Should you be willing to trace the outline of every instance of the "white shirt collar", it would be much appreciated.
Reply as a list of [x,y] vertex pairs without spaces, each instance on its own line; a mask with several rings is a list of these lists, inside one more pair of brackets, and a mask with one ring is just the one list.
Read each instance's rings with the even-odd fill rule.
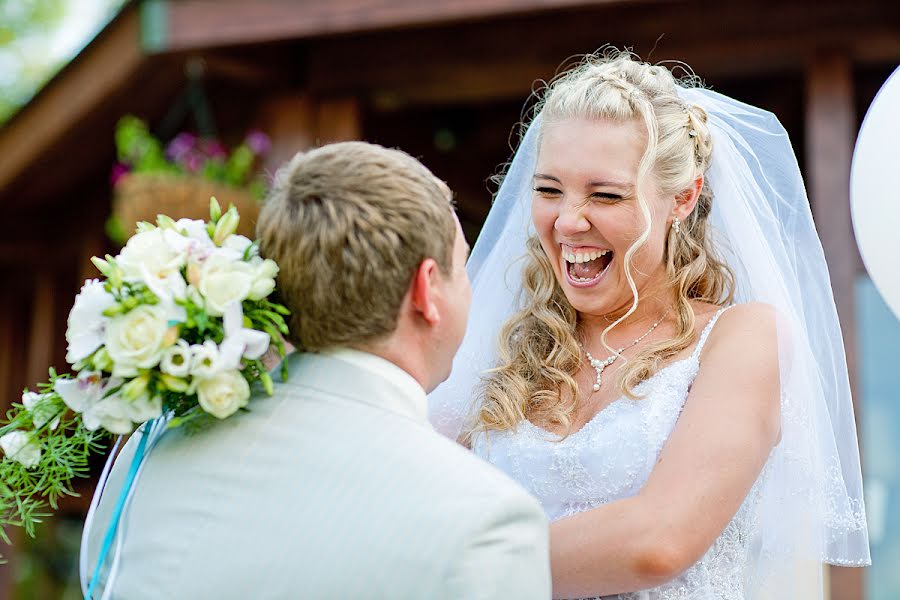
[[404,370],[395,364],[379,356],[351,348],[341,347],[323,351],[322,354],[349,363],[393,384],[404,397],[395,399],[402,402],[417,420],[428,423],[427,395],[420,383]]

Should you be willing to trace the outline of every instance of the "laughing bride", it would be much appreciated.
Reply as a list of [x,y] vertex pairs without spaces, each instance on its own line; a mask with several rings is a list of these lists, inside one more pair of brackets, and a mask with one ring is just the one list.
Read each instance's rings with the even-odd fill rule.
[[431,396],[431,420],[439,431],[463,442],[537,496],[551,520],[551,556],[555,596],[666,599],[822,598],[822,563],[861,567],[869,562],[858,451],[843,347],[823,253],[813,225],[800,173],[786,133],[772,114],[677,80],[669,69],[640,62],[628,53],[607,52],[590,56],[550,84],[505,177],[468,267],[474,292],[469,328],[450,379]]

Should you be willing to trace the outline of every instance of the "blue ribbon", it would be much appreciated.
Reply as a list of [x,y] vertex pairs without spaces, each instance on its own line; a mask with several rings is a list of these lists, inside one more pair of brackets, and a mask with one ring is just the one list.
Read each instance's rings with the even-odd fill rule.
[[112,516],[106,532],[94,572],[90,580],[85,600],[91,600],[95,588],[99,580],[99,574],[115,539],[115,537],[125,504],[140,466],[145,458],[147,442],[154,423],[155,419],[144,424],[141,434],[141,438],[132,461],[125,481],[121,490]]

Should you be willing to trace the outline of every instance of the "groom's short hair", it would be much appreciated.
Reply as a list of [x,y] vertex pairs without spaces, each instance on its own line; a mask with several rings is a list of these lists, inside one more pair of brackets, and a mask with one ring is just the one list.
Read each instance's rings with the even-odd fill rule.
[[279,263],[278,297],[291,311],[289,340],[303,350],[313,351],[335,346],[374,342],[396,330],[400,308],[414,273],[424,259],[433,258],[445,275],[450,275],[456,228],[450,189],[417,160],[404,152],[362,142],[343,142],[300,153],[279,170],[257,223],[261,254]]

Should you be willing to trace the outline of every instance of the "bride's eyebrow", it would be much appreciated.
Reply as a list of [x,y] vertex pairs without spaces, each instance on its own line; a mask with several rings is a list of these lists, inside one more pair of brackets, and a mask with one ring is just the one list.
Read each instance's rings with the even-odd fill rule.
[[633,186],[629,183],[605,180],[597,180],[589,182],[588,187],[610,187],[622,189],[624,191],[629,192],[633,190]]
[[554,176],[546,174],[539,173],[535,173],[533,177],[535,179],[544,179],[554,181],[558,183],[562,183],[560,179]]

